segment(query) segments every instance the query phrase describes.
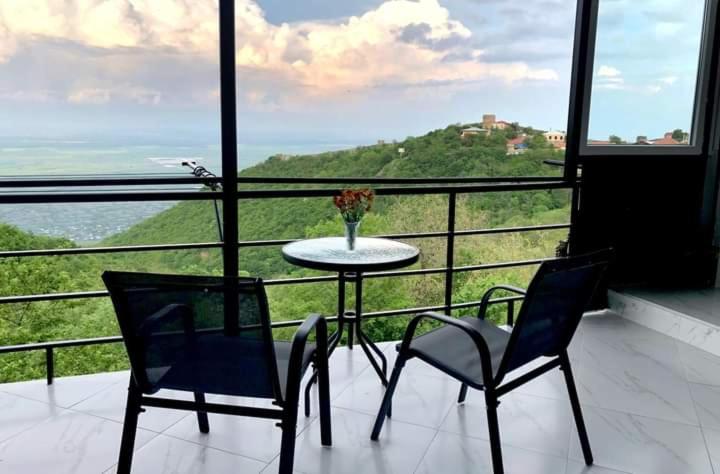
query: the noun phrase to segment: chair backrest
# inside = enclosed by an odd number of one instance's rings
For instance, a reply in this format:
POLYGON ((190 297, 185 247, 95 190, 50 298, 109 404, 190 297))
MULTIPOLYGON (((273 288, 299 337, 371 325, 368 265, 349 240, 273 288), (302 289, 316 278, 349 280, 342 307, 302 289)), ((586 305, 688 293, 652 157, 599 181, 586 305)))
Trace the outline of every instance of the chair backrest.
POLYGON ((566 350, 597 287, 600 280, 610 261, 611 250, 591 254, 549 261, 542 264, 532 281, 529 287, 495 379, 500 382, 505 374, 541 356, 556 356, 566 350))
POLYGON ((282 399, 267 301, 263 284, 261 279, 149 274, 107 271, 102 276, 110 294, 130 360, 134 380, 143 392, 151 394, 162 388, 253 397, 282 399), (237 295, 237 305, 225 305, 233 295, 237 295), (226 306, 233 313, 226 315, 226 306))

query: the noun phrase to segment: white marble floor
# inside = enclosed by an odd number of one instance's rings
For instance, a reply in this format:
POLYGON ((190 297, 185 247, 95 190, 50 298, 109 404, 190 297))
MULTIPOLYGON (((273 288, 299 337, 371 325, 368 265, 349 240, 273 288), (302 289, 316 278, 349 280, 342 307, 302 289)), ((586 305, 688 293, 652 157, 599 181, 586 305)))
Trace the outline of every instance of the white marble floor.
MULTIPOLYGON (((593 468, 585 468, 560 371, 552 372, 504 397, 499 409, 506 473, 520 474, 720 474, 720 358, 608 313, 587 315, 570 349, 596 464, 593 468)), ((419 362, 410 362, 397 391, 393 418, 387 422, 378 443, 369 440, 370 430, 383 390, 360 350, 339 349, 331 360, 331 386, 333 401, 333 448, 322 448, 315 407, 311 419, 300 418, 295 467, 298 473, 444 473, 491 473, 483 399, 481 393, 471 393, 463 406, 455 403, 459 384, 419 362)), ((42 381, 0 385, 0 470, 3 474, 28 473, 113 473, 120 441, 127 372, 57 379, 51 388, 42 381)), ((243 473, 276 472, 281 433, 272 421, 210 415, 211 433, 199 434, 193 414, 150 408, 140 419, 133 473, 243 473)), ((384 343, 385 353, 394 359, 394 346, 384 343)))

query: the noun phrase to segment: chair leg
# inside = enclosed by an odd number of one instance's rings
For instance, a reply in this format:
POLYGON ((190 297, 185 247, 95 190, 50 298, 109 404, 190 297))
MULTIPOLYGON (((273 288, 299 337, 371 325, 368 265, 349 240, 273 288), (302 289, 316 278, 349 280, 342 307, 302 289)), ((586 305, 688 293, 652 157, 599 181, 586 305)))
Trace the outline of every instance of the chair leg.
POLYGON ((579 437, 586 465, 593 465, 593 457, 587 432, 585 425, 579 400, 577 393, 569 359, 566 353, 561 358, 561 368, 564 374, 565 379, 579 437))
POLYGON ((319 412, 321 432, 321 444, 324 446, 332 446, 331 418, 331 406, 330 395, 329 372, 328 359, 318 362, 318 388, 319 412))
MULTIPOLYGON (((203 411, 197 411, 197 416, 199 428, 199 431, 206 434, 209 433, 209 425, 208 416, 207 412, 203 411)), ((195 402, 205 404, 205 397, 203 393, 199 392, 194 393, 195 402)))
POLYGON ((462 383, 457 402, 459 404, 464 402, 466 398, 468 390, 468 388, 467 384, 462 383))
POLYGON ((313 373, 310 379, 307 383, 305 387, 304 394, 304 411, 305 417, 309 417, 310 415, 311 392, 313 384, 317 381, 318 374, 317 370, 313 366, 313 373))
POLYGON ((141 411, 141 394, 132 377, 129 386, 126 407, 119 458, 117 470, 117 474, 129 474, 131 471, 132 460, 134 451, 134 445, 138 421, 138 417, 141 411))
POLYGON ((404 355, 401 352, 398 356, 396 363, 389 382, 375 422, 371 436, 371 440, 377 441, 386 417, 391 411, 392 398, 395 390, 403 367, 405 363, 404 355))
POLYGON ((503 474, 504 470, 502 456, 502 450, 500 442, 500 435, 497 411, 499 403, 494 393, 490 390, 486 389, 485 394, 487 414, 490 443, 492 461, 494 474, 503 474))
POLYGON ((281 424, 282 432, 281 448, 279 464, 279 474, 292 474, 294 465, 294 456, 296 436, 297 412, 297 403, 289 404, 286 408, 286 412, 281 424))

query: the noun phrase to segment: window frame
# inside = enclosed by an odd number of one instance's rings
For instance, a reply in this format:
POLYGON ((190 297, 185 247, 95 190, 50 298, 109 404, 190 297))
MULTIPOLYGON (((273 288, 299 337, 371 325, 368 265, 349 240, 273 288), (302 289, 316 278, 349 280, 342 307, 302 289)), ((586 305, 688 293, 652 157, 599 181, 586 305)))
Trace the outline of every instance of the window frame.
POLYGON ((583 104, 580 120, 580 140, 578 153, 581 158, 609 156, 637 157, 660 156, 703 156, 706 142, 705 118, 707 101, 709 97, 709 85, 712 72, 710 66, 712 59, 712 42, 715 36, 716 28, 715 20, 718 7, 718 0, 705 0, 705 4, 701 29, 700 48, 698 56, 698 66, 689 144, 685 145, 589 145, 589 125, 592 97, 592 85, 594 73, 598 21, 600 0, 590 0, 590 20, 585 59, 585 68, 583 104))

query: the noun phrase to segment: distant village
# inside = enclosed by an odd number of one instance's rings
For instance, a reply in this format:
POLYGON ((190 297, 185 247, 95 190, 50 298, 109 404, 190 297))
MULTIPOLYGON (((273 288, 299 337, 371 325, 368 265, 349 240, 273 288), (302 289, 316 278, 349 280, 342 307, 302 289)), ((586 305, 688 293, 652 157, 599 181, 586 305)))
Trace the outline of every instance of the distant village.
MULTIPOLYGON (((645 136, 638 136, 634 142, 626 142, 616 136, 612 136, 607 140, 589 140, 587 144, 592 146, 605 145, 681 145, 689 143, 689 134, 680 130, 664 133, 662 138, 649 139, 645 136)), ((461 138, 466 138, 478 135, 489 135, 495 130, 522 129, 517 122, 512 123, 502 120, 497 120, 495 114, 484 114, 482 118, 482 126, 469 126, 461 130, 461 138)), ((506 141, 507 155, 519 155, 525 153, 528 148, 528 140, 532 137, 528 133, 523 132, 506 141)), ((555 149, 563 151, 566 149, 566 131, 551 130, 549 131, 538 131, 555 149)))

